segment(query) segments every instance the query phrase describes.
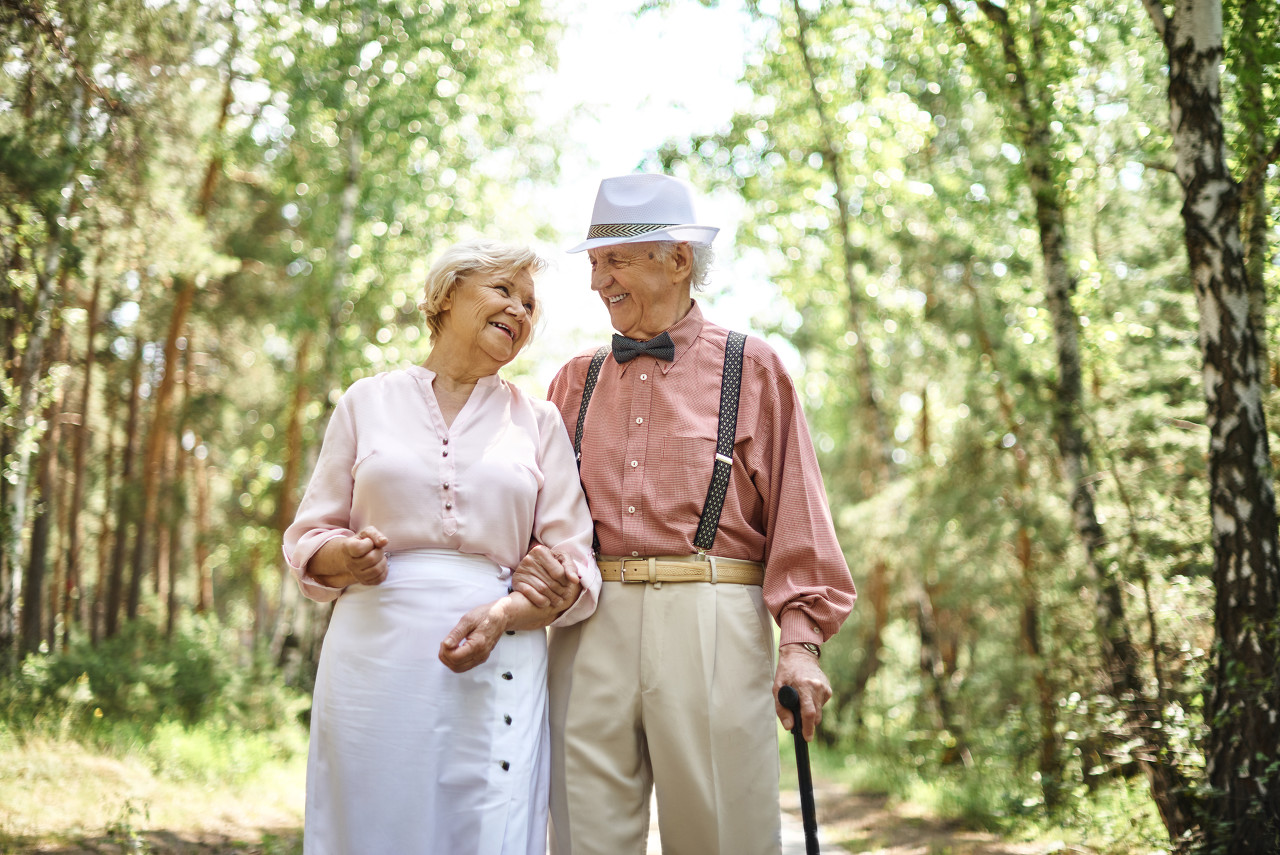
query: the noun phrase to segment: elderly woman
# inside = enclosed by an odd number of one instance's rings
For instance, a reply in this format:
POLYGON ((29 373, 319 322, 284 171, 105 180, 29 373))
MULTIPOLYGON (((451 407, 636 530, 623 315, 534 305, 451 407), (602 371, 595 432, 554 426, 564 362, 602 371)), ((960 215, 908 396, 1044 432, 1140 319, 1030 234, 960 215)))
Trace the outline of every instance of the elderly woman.
POLYGON ((533 275, 545 265, 531 250, 477 240, 449 248, 432 267, 421 304, 433 346, 424 364, 359 380, 348 389, 332 415, 311 482, 284 540, 285 554, 305 595, 317 601, 337 600, 322 652, 312 708, 304 845, 307 855, 447 853, 545 853, 548 774, 545 626, 578 622, 594 611, 600 580, 591 552, 592 526, 563 424, 555 407, 525 395, 496 374, 527 344, 536 314, 533 275), (539 606, 508 587, 516 565, 569 580, 539 606))

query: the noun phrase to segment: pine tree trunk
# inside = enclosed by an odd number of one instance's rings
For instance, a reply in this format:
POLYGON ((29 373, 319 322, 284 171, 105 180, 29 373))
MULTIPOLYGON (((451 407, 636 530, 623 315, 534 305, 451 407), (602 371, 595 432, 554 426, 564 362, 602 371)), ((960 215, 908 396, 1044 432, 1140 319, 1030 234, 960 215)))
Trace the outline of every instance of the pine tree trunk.
POLYGON ((135 341, 135 354, 132 361, 130 392, 127 421, 123 442, 121 470, 117 491, 116 516, 104 614, 104 637, 110 638, 115 636, 119 628, 119 619, 125 591, 125 556, 129 532, 136 518, 136 502, 133 490, 133 475, 142 375, 142 341, 135 341))
MULTIPOLYGON (((49 426, 37 460, 35 510, 32 522, 22 602, 21 639, 19 649, 20 658, 39 651, 45 635, 45 594, 50 536, 55 511, 54 483, 58 445, 58 409, 56 396, 46 407, 43 418, 49 426)), ((53 620, 55 615, 49 614, 49 621, 53 620)))
POLYGON ((1183 216, 1189 264, 1199 310, 1204 389, 1207 403, 1211 518, 1213 528, 1216 639, 1207 694, 1206 772, 1212 791, 1204 808, 1202 829, 1207 851, 1225 851, 1237 855, 1280 852, 1280 777, 1273 765, 1280 752, 1280 680, 1275 669, 1280 657, 1280 567, 1275 500, 1258 356, 1262 331, 1256 326, 1240 234, 1240 187, 1229 172, 1223 125, 1219 67, 1224 55, 1221 0, 1179 0, 1170 19, 1156 0, 1145 2, 1168 51, 1170 109, 1177 175, 1184 192, 1183 216))
POLYGON ((1061 803, 1063 779, 1062 752, 1056 729, 1058 717, 1057 693, 1049 674, 1041 644, 1039 591, 1042 583, 1027 519, 1033 503, 1030 464, 1013 397, 1003 379, 1006 373, 999 370, 1000 360, 986 327, 980 295, 972 280, 972 265, 965 265, 963 284, 973 303, 976 335, 981 351, 994 368, 996 399, 1008 433, 1015 437, 1013 448, 1016 490, 1009 503, 1016 516, 1015 551, 1020 569, 1019 586, 1022 601, 1021 648, 1036 687, 1039 734, 1038 764, 1042 794, 1046 808, 1051 811, 1061 803))
MULTIPOLYGON (((113 529, 110 523, 110 510, 106 507, 98 519, 98 533, 96 545, 97 565, 96 583, 81 595, 82 617, 89 627, 91 643, 95 646, 104 638, 106 606, 109 588, 110 558, 113 554, 113 529)), ((104 407, 104 456, 102 490, 108 504, 114 482, 117 463, 117 446, 113 439, 117 432, 117 423, 121 407, 117 395, 107 394, 103 397, 104 407)))
POLYGON ((214 589, 211 569, 209 565, 209 541, 211 537, 208 464, 206 458, 206 450, 197 436, 194 452, 194 480, 196 515, 196 527, 193 546, 194 560, 197 576, 197 596, 195 610, 197 614, 204 614, 214 609, 214 589))
POLYGON ((190 277, 182 276, 174 281, 175 298, 163 352, 163 368, 159 385, 155 395, 151 426, 147 438, 142 476, 141 504, 135 538, 127 607, 129 620, 135 619, 138 611, 142 578, 146 573, 147 557, 152 534, 156 529, 158 508, 157 499, 162 481, 166 475, 164 463, 164 451, 168 442, 171 403, 178 374, 178 342, 195 294, 195 283, 190 277))

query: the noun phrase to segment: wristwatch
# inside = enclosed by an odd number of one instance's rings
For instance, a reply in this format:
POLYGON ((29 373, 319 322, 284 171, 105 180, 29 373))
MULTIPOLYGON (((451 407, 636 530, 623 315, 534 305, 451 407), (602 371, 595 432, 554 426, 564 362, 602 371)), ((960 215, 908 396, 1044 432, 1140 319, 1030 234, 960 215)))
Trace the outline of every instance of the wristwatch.
POLYGON ((817 659, 821 659, 821 648, 818 644, 811 642, 796 642, 809 652, 813 654, 817 659))

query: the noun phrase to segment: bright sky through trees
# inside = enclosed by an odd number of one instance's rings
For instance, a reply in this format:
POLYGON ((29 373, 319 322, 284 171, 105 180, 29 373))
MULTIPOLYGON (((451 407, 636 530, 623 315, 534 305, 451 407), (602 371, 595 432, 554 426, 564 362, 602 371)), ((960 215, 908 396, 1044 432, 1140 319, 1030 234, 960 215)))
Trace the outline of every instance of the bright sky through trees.
MULTIPOLYGON (((636 16, 638 2, 562 0, 550 7, 567 25, 559 45, 559 66, 544 84, 535 110, 547 134, 563 133, 560 178, 554 187, 539 188, 529 207, 547 211, 562 243, 537 245, 553 265, 539 281, 539 296, 547 310, 543 326, 532 348, 535 381, 544 386, 569 355, 607 339, 611 332, 606 311, 589 292, 586 255, 569 255, 563 250, 584 238, 599 178, 634 171, 646 154, 666 141, 719 130, 735 112, 747 108, 752 94, 738 83, 748 43, 749 22, 739 2, 726 2, 711 10, 690 2, 636 16)), ((706 299, 716 321, 748 330, 775 293, 757 267, 731 257, 730 250, 741 205, 735 195, 706 196, 699 216, 722 229, 716 240, 717 263, 706 299)))

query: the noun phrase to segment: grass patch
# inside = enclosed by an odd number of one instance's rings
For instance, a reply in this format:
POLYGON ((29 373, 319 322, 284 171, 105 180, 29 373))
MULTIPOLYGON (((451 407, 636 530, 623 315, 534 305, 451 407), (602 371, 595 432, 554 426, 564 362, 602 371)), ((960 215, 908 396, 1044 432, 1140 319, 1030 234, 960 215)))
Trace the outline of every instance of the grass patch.
MULTIPOLYGON (((976 756, 972 767, 913 762, 909 753, 897 754, 886 751, 887 743, 875 747, 862 745, 852 750, 810 745, 810 754, 814 777, 839 786, 849 793, 882 797, 898 823, 908 823, 916 816, 922 821, 952 823, 965 830, 992 833, 1007 841, 1033 842, 1049 851, 1065 848, 1080 849, 1101 855, 1158 855, 1169 851, 1169 842, 1143 779, 1110 778, 1091 792, 1081 787, 1064 799, 1066 807, 1051 815, 1044 811, 1035 782, 1020 778, 1015 769, 1003 764, 998 756, 976 756)), ((841 841, 841 846, 849 852, 873 851, 883 846, 874 828, 841 841)), ((782 745, 783 787, 795 787, 795 761, 789 734, 782 745)))
POLYGON ((109 843, 126 852, 196 852, 209 841, 210 852, 290 853, 297 850, 305 796, 306 728, 302 721, 310 698, 283 685, 276 673, 236 644, 233 631, 205 621, 170 639, 146 626, 134 626, 98 648, 78 643, 65 653, 28 657, 20 671, 0 683, 0 812, 0 854, 34 851, 43 844, 109 843), (253 841, 236 849, 233 841, 253 841))
POLYGON ((77 741, 35 737, 21 741, 8 740, 0 750, 0 778, 10 784, 0 789, 0 852, 18 851, 15 841, 46 840, 69 841, 106 836, 123 843, 151 830, 255 840, 268 833, 281 840, 288 830, 302 827, 305 780, 305 734, 279 735, 249 734, 174 725, 159 729, 160 739, 122 751, 85 745, 77 741))

